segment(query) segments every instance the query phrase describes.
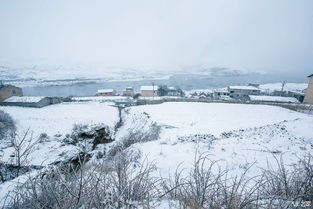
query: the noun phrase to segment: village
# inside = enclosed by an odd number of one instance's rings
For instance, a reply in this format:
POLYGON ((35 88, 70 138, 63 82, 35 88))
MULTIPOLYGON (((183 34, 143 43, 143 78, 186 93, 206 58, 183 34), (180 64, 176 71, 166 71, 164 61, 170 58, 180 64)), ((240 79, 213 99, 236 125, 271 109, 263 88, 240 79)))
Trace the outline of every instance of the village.
POLYGON ((1 83, 0 81, 0 105, 7 106, 16 106, 40 108, 46 106, 63 102, 79 102, 88 101, 113 102, 118 105, 128 106, 150 104, 159 104, 165 102, 212 102, 235 103, 266 104, 278 105, 289 104, 294 106, 297 105, 301 107, 306 104, 313 104, 313 74, 308 76, 309 80, 307 89, 293 90, 285 89, 286 82, 281 83, 280 89, 274 89, 270 90, 265 88, 261 88, 259 84, 250 83, 247 85, 242 85, 230 86, 223 88, 204 90, 199 90, 185 91, 180 88, 175 86, 159 85, 152 84, 143 86, 137 91, 132 87, 126 87, 124 91, 118 92, 114 89, 98 89, 94 95, 79 97, 81 96, 59 97, 25 96, 23 96, 23 89, 13 85, 1 83))

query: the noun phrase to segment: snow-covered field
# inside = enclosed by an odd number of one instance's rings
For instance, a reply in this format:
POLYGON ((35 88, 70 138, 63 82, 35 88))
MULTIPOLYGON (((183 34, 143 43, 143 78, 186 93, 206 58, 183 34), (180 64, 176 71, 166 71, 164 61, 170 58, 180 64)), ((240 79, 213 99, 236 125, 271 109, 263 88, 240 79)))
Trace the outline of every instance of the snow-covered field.
POLYGON ((282 154, 287 164, 296 163, 299 157, 308 152, 313 153, 312 145, 313 143, 313 117, 308 115, 273 106, 259 105, 227 104, 211 103, 165 103, 160 105, 140 106, 130 108, 128 120, 141 113, 149 115, 151 120, 162 126, 162 129, 159 140, 135 145, 134 147, 142 152, 143 156, 147 156, 149 160, 157 162, 159 168, 158 173, 160 172, 163 176, 167 176, 175 171, 176 167, 182 162, 184 167, 190 167, 194 161, 195 154, 207 153, 211 155, 211 159, 220 161, 220 164, 236 171, 242 170, 250 165, 255 164, 251 170, 253 176, 259 173, 259 168, 266 168, 267 161, 271 162, 274 155, 278 158, 282 154))
MULTIPOLYGON (((117 142, 127 139, 130 132, 134 133, 138 131, 142 133, 153 130, 152 126, 161 126, 161 131, 157 140, 133 144, 128 149, 133 149, 141 152, 143 158, 156 163, 158 170, 153 174, 167 177, 175 172, 177 166, 188 169, 192 167, 196 155, 207 153, 212 161, 217 161, 221 167, 230 169, 234 174, 242 172, 253 164, 248 175, 257 176, 263 168, 274 162, 273 157, 283 157, 285 164, 290 165, 297 163, 299 158, 307 153, 313 153, 313 116, 288 110, 280 107, 264 105, 230 104, 218 103, 196 103, 170 102, 157 105, 145 105, 126 108, 123 114, 123 124, 114 135, 117 142)), ((119 119, 117 108, 110 103, 104 103, 97 101, 81 102, 65 103, 39 108, 5 107, 0 107, 0 109, 10 114, 16 122, 18 132, 22 133, 29 129, 33 131, 34 138, 43 133, 48 134, 48 140, 38 144, 30 155, 30 165, 47 165, 71 155, 77 154, 77 148, 73 145, 62 145, 62 140, 66 134, 70 134, 74 124, 107 124, 112 130, 119 119)), ((25 174, 13 180, 0 184, 0 199, 11 189, 15 187, 17 179, 22 182, 26 179, 25 174)), ((13 149, 1 142, 0 146, 2 161, 9 162, 13 149)))
MULTIPOLYGON (((49 139, 44 143, 40 143, 35 151, 31 155, 30 164, 35 165, 39 165, 43 164, 46 165, 56 160, 61 153, 66 154, 71 151, 72 147, 70 146, 61 146, 61 141, 67 134, 71 134, 72 129, 75 124, 90 125, 105 124, 112 128, 113 128, 118 120, 118 112, 117 108, 112 106, 114 103, 83 102, 78 102, 74 103, 63 103, 40 108, 8 107, 0 107, 0 109, 10 114, 16 123, 18 134, 22 135, 29 129, 34 139, 37 139, 42 133, 46 133, 49 139)), ((4 161, 8 161, 10 156, 13 151, 9 146, 8 148, 2 150, 3 156, 2 155, 4 161)))

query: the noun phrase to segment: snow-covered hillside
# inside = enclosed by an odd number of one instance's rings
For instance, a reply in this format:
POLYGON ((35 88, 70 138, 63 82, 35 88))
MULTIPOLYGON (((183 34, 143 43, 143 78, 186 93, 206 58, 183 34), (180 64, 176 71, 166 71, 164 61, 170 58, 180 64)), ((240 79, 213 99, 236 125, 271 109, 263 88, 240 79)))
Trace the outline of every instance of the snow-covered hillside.
MULTIPOLYGON (((305 90, 308 86, 308 84, 306 83, 286 83, 283 89, 284 89, 284 91, 303 92, 301 91, 305 90)), ((260 86, 261 91, 270 93, 275 91, 280 91, 282 88, 282 83, 270 83, 261 85, 260 86)))
POLYGON ((278 156, 283 155, 288 164, 296 163, 299 157, 308 152, 312 153, 313 135, 313 117, 305 114, 299 113, 278 107, 259 105, 227 104, 212 103, 208 104, 204 103, 165 103, 160 105, 140 106, 130 108, 127 121, 141 113, 149 115, 150 119, 162 127, 159 140, 135 145, 135 147, 141 151, 143 155, 156 162, 162 175, 167 176, 174 171, 179 164, 183 163, 183 167, 189 167, 194 162, 194 158, 197 153, 206 153, 211 155, 212 160, 219 160, 220 164, 237 171, 242 170, 250 165, 255 164, 251 170, 253 175, 258 174, 260 168, 266 168, 268 160, 270 162, 274 155, 278 156))

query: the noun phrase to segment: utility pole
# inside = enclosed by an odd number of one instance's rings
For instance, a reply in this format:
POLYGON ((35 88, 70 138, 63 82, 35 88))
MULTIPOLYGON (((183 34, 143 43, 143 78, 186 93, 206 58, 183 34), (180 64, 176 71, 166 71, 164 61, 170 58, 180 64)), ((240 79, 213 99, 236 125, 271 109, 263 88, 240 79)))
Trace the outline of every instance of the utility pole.
POLYGON ((285 83, 285 81, 283 81, 282 84, 281 92, 281 96, 283 96, 284 89, 285 83))
POLYGON ((153 91, 152 89, 153 93, 153 101, 154 99, 154 92, 155 94, 154 89, 154 82, 152 82, 153 91))

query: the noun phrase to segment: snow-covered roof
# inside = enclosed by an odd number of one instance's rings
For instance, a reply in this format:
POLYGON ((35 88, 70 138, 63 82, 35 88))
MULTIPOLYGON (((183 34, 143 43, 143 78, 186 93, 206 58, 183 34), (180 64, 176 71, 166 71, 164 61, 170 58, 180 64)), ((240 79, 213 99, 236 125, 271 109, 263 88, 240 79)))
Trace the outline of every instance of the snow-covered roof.
POLYGON ((96 92, 101 93, 111 93, 115 91, 112 89, 100 89, 96 92))
POLYGON ((12 97, 11 97, 5 100, 4 102, 16 102, 31 103, 36 103, 40 101, 46 97, 42 97, 28 96, 24 96, 20 97, 18 96, 14 96, 12 97))
POLYGON ((249 95, 250 100, 253 101, 258 101, 273 102, 277 102, 294 103, 299 103, 299 102, 296 98, 292 97, 288 97, 272 96, 265 96, 253 95, 249 95))
POLYGON ((176 90, 176 88, 172 86, 167 88, 169 89, 167 90, 172 90, 172 91, 176 90))
POLYGON ((251 90, 259 90, 259 89, 253 86, 229 86, 230 89, 236 89, 251 90))
POLYGON ((158 86, 141 86, 140 90, 143 91, 143 90, 148 91, 158 90, 158 86))
POLYGON ((222 88, 218 89, 215 89, 214 92, 228 93, 229 92, 227 88, 222 88))

